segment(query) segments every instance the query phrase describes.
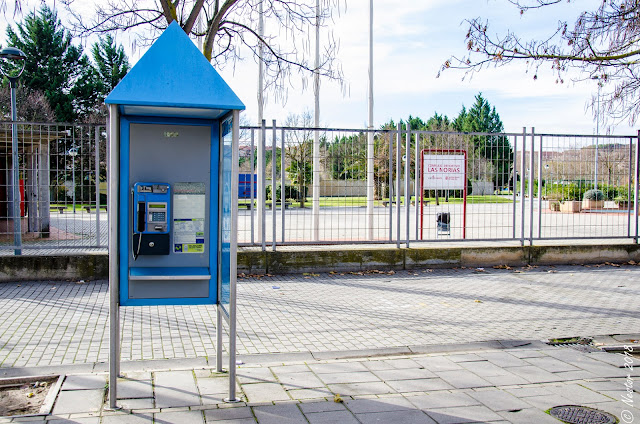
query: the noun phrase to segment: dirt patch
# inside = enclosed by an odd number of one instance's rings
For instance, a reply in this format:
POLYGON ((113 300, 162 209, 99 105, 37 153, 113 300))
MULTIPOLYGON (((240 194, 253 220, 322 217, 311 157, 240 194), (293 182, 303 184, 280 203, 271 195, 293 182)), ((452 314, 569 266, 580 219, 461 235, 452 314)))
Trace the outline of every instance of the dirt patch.
POLYGON ((44 379, 38 382, 19 384, 10 384, 0 386, 0 416, 7 416, 39 414, 50 389, 54 386, 58 379, 58 376, 50 379, 44 379))

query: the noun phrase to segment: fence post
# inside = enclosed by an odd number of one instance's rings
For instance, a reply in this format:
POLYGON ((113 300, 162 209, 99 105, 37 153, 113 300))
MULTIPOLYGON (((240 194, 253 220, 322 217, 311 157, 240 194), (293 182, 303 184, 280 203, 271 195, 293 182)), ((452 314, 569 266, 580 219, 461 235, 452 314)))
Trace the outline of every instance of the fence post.
POLYGON ((516 227, 517 213, 516 209, 517 205, 516 186, 517 182, 517 166, 518 137, 514 135, 514 148, 513 157, 512 164, 513 162, 512 183, 512 188, 513 210, 513 239, 516 240, 516 227))
POLYGON ((414 175, 414 179, 415 213, 415 239, 418 240, 420 239, 419 232, 419 215, 420 211, 418 195, 419 191, 422 198, 422 193, 420 192, 419 181, 419 178, 421 174, 420 148, 420 143, 419 143, 421 134, 417 131, 415 134, 415 158, 414 175))
MULTIPOLYGON (((280 198, 281 204, 281 240, 283 244, 285 241, 285 202, 286 198, 285 181, 285 131, 283 127, 281 130, 281 164, 280 168, 281 190, 281 194, 280 198)), ((305 195, 305 193, 302 194, 305 195)))
MULTIPOLYGON (((312 207, 312 225, 313 241, 320 241, 320 235, 319 231, 320 227, 320 208, 319 204, 320 192, 320 176, 321 172, 320 167, 320 147, 319 134, 318 129, 314 130, 313 153, 313 167, 312 184, 313 188, 312 207)), ((303 197, 306 193, 302 193, 303 197)))
POLYGON ((387 132, 389 147, 388 152, 389 150, 388 167, 389 174, 388 181, 388 192, 389 222, 389 241, 391 242, 393 239, 393 194, 394 190, 393 179, 393 131, 387 132))
MULTIPOLYGON (((276 122, 275 118, 272 122, 272 152, 271 163, 272 167, 271 178, 271 191, 272 197, 271 201, 272 221, 272 249, 275 253, 276 249, 276 242, 277 232, 276 228, 277 210, 276 205, 277 193, 276 184, 277 154, 277 143, 276 122)), ((281 198, 282 196, 282 192, 284 188, 282 186, 281 191, 281 198)))
POLYGON ((250 214, 250 235, 251 245, 253 245, 255 241, 254 238, 254 215, 255 210, 254 205, 254 199, 256 195, 254 187, 254 182, 257 183, 257 181, 254 181, 256 168, 254 164, 255 158, 255 130, 251 128, 250 163, 250 208, 249 206, 250 214))
POLYGON ((263 119, 261 125, 261 140, 259 145, 258 158, 258 166, 259 164, 258 175, 259 195, 257 203, 259 218, 258 222, 259 228, 258 228, 261 238, 262 251, 266 251, 266 170, 266 120, 263 119))
POLYGON ((95 179, 96 211, 96 247, 101 247, 100 220, 100 154, 99 150, 100 138, 100 127, 94 127, 95 131, 95 165, 94 169, 95 175, 95 179))
POLYGON ((404 196, 406 228, 406 247, 409 247, 410 239, 410 208, 411 204, 410 201, 411 197, 410 192, 410 161, 411 151, 410 147, 411 135, 411 128, 409 122, 407 122, 407 127, 405 149, 405 169, 404 173, 405 183, 405 196, 404 196))
POLYGON ((629 140, 629 155, 628 182, 627 199, 626 197, 627 205, 627 237, 631 239, 631 211, 635 209, 631 207, 631 198, 632 194, 631 191, 631 187, 633 187, 633 175, 632 171, 634 166, 633 145, 634 138, 630 137, 629 140))
POLYGON ((397 127, 396 140, 396 191, 395 195, 396 199, 396 228, 397 244, 397 248, 400 248, 400 214, 401 210, 400 197, 400 177, 401 147, 402 137, 401 126, 400 122, 397 127))
POLYGON ((542 238, 541 237, 542 217, 542 182, 543 180, 542 175, 543 165, 542 167, 543 157, 543 138, 540 134, 539 141, 538 164, 538 239, 542 238))
POLYGON ((634 206, 635 228, 635 235, 634 239, 637 244, 639 240, 639 224, 638 217, 639 183, 640 171, 639 167, 640 163, 640 129, 638 132, 638 137, 636 138, 635 155, 635 165, 634 192, 634 206))
POLYGON ((536 128, 532 127, 531 138, 531 151, 529 161, 529 185, 528 189, 529 195, 529 220, 529 242, 531 246, 533 243, 533 214, 534 204, 533 199, 534 191, 533 186, 534 188, 535 164, 535 129, 536 128))
POLYGON ((525 210, 526 206, 525 197, 525 188, 527 176, 525 171, 526 167, 526 158, 527 146, 526 139, 527 141, 526 127, 523 127, 523 142, 521 158, 520 177, 521 186, 520 187, 521 211, 521 246, 524 246, 525 234, 525 210))

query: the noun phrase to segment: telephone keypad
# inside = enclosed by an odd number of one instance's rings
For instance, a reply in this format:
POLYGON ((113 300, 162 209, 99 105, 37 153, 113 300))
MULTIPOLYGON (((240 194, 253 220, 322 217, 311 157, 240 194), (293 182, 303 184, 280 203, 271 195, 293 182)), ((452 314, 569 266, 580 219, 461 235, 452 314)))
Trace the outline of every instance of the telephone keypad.
POLYGON ((151 215, 151 221, 154 222, 162 222, 166 221, 166 213, 164 212, 152 212, 151 215))

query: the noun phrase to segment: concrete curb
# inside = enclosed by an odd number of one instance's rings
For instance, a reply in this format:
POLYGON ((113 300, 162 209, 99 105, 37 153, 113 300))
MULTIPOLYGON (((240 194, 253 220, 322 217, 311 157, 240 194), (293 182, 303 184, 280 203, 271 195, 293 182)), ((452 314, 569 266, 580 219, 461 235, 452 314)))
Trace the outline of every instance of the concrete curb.
MULTIPOLYGON (((485 267, 499 265, 518 266, 535 265, 590 264, 607 262, 618 263, 633 261, 640 262, 640 244, 620 244, 592 245, 580 244, 576 245, 493 246, 482 247, 472 246, 449 247, 441 246, 398 248, 389 245, 371 246, 343 245, 307 248, 282 248, 276 252, 249 248, 240 249, 238 253, 238 272, 248 274, 280 274, 314 272, 346 272, 374 270, 404 270, 426 268, 485 267)), ((96 254, 61 256, 4 256, 0 262, 0 282, 62 280, 92 280, 108 278, 108 254, 96 254)))
MULTIPOLYGON (((522 348, 540 349, 551 347, 545 343, 537 340, 492 340, 478 342, 407 346, 339 351, 272 353, 238 355, 237 359, 242 361, 242 365, 254 365, 296 363, 308 363, 339 360, 351 360, 381 357, 420 355, 503 350, 522 348)), ((102 374, 108 373, 108 363, 102 362, 93 363, 34 367, 18 367, 0 368, 0 378, 6 379, 19 377, 97 373, 102 374)), ((199 357, 192 358, 162 359, 154 360, 126 361, 121 363, 121 372, 178 370, 189 369, 206 369, 215 368, 215 358, 199 357)), ((229 360, 226 355, 222 360, 229 360)), ((228 364, 224 362, 225 370, 228 364)))

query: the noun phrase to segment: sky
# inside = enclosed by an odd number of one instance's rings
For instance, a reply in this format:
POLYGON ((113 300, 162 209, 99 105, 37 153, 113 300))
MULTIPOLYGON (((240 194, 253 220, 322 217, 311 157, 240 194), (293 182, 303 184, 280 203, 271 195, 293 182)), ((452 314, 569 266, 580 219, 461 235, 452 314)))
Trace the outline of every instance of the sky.
MULTIPOLYGON (((452 55, 463 56, 466 50, 465 36, 468 29, 465 19, 480 17, 489 20, 493 33, 504 34, 507 29, 514 30, 525 38, 541 38, 554 31, 559 20, 565 19, 572 23, 581 10, 594 10, 601 0, 583 0, 527 12, 523 15, 506 0, 427 0, 400 2, 396 0, 374 0, 374 127, 378 127, 392 119, 396 122, 411 115, 427 119, 437 113, 455 118, 463 106, 470 107, 479 91, 497 109, 507 132, 521 133, 524 128, 535 127, 536 133, 563 133, 596 134, 596 120, 587 106, 597 93, 596 81, 576 82, 567 77, 564 84, 558 84, 548 64, 541 67, 536 81, 523 63, 487 69, 465 78, 465 71, 450 69, 437 78, 441 65, 452 55)), ((368 121, 368 50, 369 0, 346 0, 330 25, 335 37, 340 41, 339 60, 344 73, 346 90, 330 80, 321 82, 320 107, 321 125, 334 128, 365 128, 368 121)), ((217 70, 246 105, 245 118, 253 125, 257 119, 257 63, 249 57, 235 65, 217 70)), ((275 101, 273 95, 268 95, 264 116, 270 125, 272 118, 282 123, 288 115, 313 110, 314 100, 311 84, 304 90, 301 83, 294 81, 287 91, 287 102, 275 101)), ((121 35, 117 38, 125 47, 133 64, 144 53, 144 49, 133 49, 126 37, 121 35)), ((0 40, 4 43, 7 21, 12 19, 10 7, 4 16, 0 15, 0 40)), ((73 3, 85 15, 90 14, 97 3, 87 0, 73 3)), ((610 129, 613 134, 635 134, 625 121, 610 129)), ((41 0, 26 0, 31 7, 36 7, 41 0)), ((321 40, 328 35, 323 28, 321 40)))

